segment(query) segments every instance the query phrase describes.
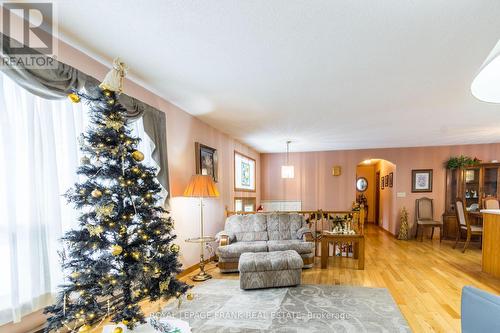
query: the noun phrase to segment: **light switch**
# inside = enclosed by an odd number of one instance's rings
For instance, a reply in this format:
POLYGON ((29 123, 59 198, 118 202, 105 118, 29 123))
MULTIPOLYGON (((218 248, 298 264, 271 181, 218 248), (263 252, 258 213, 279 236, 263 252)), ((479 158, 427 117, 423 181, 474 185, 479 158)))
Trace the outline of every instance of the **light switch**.
POLYGON ((406 192, 397 192, 397 196, 398 198, 402 198, 406 197, 406 192))

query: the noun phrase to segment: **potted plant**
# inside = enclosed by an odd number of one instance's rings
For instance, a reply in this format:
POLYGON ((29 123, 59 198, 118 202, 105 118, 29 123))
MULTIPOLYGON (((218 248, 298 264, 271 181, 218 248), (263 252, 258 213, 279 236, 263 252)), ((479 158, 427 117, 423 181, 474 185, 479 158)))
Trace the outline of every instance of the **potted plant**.
POLYGON ((481 161, 475 157, 473 158, 463 155, 461 155, 457 157, 451 157, 445 164, 446 168, 451 170, 458 169, 462 169, 467 167, 474 166, 478 165, 481 161))

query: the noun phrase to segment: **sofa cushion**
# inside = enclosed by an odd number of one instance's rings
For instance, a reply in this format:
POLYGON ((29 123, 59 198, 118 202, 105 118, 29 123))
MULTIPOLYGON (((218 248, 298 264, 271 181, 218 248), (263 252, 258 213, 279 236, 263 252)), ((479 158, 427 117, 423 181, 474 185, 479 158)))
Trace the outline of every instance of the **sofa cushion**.
POLYGON ((280 271, 298 269, 302 269, 303 265, 303 259, 294 251, 277 251, 279 252, 256 253, 245 253, 240 257, 239 264, 239 269, 240 273, 251 272, 280 271))
POLYGON ((288 240, 297 239, 297 231, 305 226, 305 221, 303 216, 296 213, 273 213, 267 215, 267 228, 268 236, 269 240, 288 240))
POLYGON ((217 248, 217 255, 221 257, 230 258, 238 258, 242 253, 249 252, 267 252, 267 245, 266 241, 252 241, 250 242, 238 242, 230 244, 225 246, 221 246, 217 248))
POLYGON ((299 240, 271 240, 267 242, 268 251, 278 251, 293 250, 300 254, 305 254, 310 253, 314 251, 314 242, 306 242, 299 240))
POLYGON ((249 214, 247 215, 232 215, 226 219, 225 230, 227 232, 235 235, 236 241, 264 241, 268 240, 266 217, 264 214, 249 214))

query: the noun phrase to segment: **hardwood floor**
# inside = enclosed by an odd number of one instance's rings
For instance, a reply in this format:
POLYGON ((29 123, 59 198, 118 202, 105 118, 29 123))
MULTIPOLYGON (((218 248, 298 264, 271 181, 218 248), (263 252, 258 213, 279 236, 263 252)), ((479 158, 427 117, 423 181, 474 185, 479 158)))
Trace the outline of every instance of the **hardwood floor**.
MULTIPOLYGON (((336 258, 335 264, 330 260, 328 269, 320 270, 320 258, 316 258, 314 269, 303 270, 303 284, 330 284, 388 288, 414 332, 460 332, 460 308, 461 288, 466 285, 471 285, 496 294, 500 294, 500 280, 481 272, 481 251, 477 243, 471 244, 464 255, 459 249, 452 249, 453 242, 426 239, 422 242, 413 240, 407 241, 399 241, 378 227, 370 224, 366 229, 366 243, 365 270, 355 270, 355 260, 344 258, 336 258)), ((208 272, 218 279, 238 279, 238 274, 221 274, 212 262, 208 267, 208 272)), ((186 281, 193 282, 186 277, 186 281)))

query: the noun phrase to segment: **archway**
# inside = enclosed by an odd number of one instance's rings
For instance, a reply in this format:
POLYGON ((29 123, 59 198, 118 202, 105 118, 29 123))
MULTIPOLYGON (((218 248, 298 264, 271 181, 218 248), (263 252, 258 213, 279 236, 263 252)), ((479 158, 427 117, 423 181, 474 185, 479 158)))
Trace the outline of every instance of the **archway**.
POLYGON ((367 208, 366 221, 364 222, 376 224, 387 230, 391 230, 391 226, 395 223, 393 213, 393 208, 395 204, 397 170, 395 164, 387 160, 378 158, 372 158, 361 161, 356 168, 356 185, 360 183, 358 179, 366 179, 367 184, 366 189, 356 187, 356 201, 364 203, 367 208))

